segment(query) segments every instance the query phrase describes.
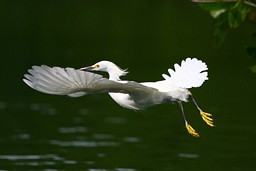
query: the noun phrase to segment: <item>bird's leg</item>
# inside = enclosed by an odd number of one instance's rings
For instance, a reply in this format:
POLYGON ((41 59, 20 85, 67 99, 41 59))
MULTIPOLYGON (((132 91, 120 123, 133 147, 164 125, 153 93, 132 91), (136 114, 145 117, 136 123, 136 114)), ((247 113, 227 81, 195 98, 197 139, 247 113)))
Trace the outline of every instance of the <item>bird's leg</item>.
POLYGON ((203 112, 196 102, 192 95, 190 95, 191 98, 193 102, 197 108, 200 112, 200 114, 202 118, 206 123, 207 125, 208 123, 208 125, 213 127, 214 125, 213 119, 211 114, 209 113, 203 112))
POLYGON ((188 132, 188 133, 195 137, 199 137, 199 134, 195 131, 191 125, 189 125, 186 119, 186 118, 182 104, 182 102, 178 100, 179 101, 177 101, 181 110, 185 124, 186 128, 188 132))

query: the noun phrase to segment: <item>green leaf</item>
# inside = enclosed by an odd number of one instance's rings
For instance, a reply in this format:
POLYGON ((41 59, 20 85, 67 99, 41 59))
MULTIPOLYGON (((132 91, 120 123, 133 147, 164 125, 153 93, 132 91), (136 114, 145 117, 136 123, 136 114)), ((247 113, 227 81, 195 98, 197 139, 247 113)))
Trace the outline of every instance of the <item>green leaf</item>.
POLYGON ((244 0, 239 0, 230 10, 228 14, 229 27, 232 28, 237 28, 246 18, 248 12, 248 8, 245 5, 243 1, 244 0))
POLYGON ((252 66, 250 68, 253 73, 256 73, 256 65, 252 66))
POLYGON ((250 0, 246 0, 247 3, 245 4, 245 0, 239 0, 232 2, 222 1, 218 1, 216 0, 216 2, 204 2, 198 3, 200 7, 204 10, 208 11, 213 18, 214 20, 215 29, 214 34, 214 41, 217 46, 221 45, 227 35, 229 29, 232 28, 236 28, 242 24, 246 19, 248 14, 252 11, 252 7, 247 4, 252 1, 250 0))
POLYGON ((223 13, 226 12, 226 9, 221 9, 217 10, 214 10, 210 11, 210 15, 214 18, 216 19, 218 17, 223 13))
POLYGON ((232 7, 235 3, 233 2, 224 3, 222 2, 206 2, 204 3, 199 3, 199 6, 204 10, 209 11, 209 12, 214 19, 215 19, 221 14, 225 12, 232 7))
POLYGON ((228 32, 228 28, 223 27, 219 27, 215 29, 214 34, 214 42, 216 46, 220 46, 222 44, 226 37, 228 32))
MULTIPOLYGON (((246 51, 248 55, 256 59, 256 47, 246 47, 246 51)), ((256 65, 252 66, 250 68, 252 72, 256 73, 256 65)))
POLYGON ((229 8, 235 4, 233 2, 229 3, 217 2, 205 2, 203 3, 199 3, 199 5, 203 10, 210 11, 214 11, 218 10, 225 9, 229 8))
POLYGON ((213 36, 214 34, 214 42, 216 46, 220 46, 223 42, 227 35, 229 27, 228 24, 227 13, 224 13, 219 16, 219 17, 215 19, 214 23, 215 27, 215 30, 213 36))

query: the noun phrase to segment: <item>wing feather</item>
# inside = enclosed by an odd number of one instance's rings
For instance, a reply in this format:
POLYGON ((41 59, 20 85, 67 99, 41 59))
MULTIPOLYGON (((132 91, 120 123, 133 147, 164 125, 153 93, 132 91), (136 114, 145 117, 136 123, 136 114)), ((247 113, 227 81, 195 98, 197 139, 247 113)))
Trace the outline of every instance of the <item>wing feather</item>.
POLYGON ((129 81, 126 83, 121 83, 117 82, 104 78, 100 75, 88 72, 77 70, 71 68, 49 67, 45 65, 40 66, 34 66, 28 70, 29 74, 25 74, 23 80, 27 85, 36 90, 47 94, 62 95, 68 95, 72 97, 77 97, 88 94, 97 93, 107 93, 111 92, 126 93, 130 94, 133 97, 142 99, 149 94, 154 93, 156 94, 159 93, 158 90, 148 87, 142 85, 136 82, 129 81))

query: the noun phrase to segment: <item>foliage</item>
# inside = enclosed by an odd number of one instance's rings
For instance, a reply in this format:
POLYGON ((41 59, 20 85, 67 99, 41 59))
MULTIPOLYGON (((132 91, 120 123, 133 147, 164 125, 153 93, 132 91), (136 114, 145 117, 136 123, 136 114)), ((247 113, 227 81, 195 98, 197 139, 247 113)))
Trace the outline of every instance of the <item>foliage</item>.
MULTIPOLYGON (((247 47, 246 50, 247 54, 255 59, 256 59, 256 47, 254 46, 250 47, 247 47)), ((256 65, 252 66, 251 67, 251 71, 255 73, 256 73, 256 65)))
POLYGON ((200 7, 204 10, 208 11, 213 18, 215 23, 214 40, 215 44, 218 46, 222 44, 227 34, 229 29, 234 29, 238 27, 247 19, 253 22, 256 22, 256 12, 255 10, 256 4, 254 4, 252 0, 251 1, 239 0, 221 0, 223 1, 217 0, 216 1, 210 0, 201 0, 203 1, 198 0, 194 0, 194 2, 198 2, 200 7))
MULTIPOLYGON (((240 26, 243 22, 247 20, 256 23, 256 0, 192 0, 193 2, 197 2, 202 9, 208 11, 214 20, 215 28, 214 35, 214 39, 215 45, 220 46, 223 42, 227 34, 229 29, 234 29, 240 26)), ((253 47, 247 47, 246 50, 247 54, 252 57, 256 59, 256 46, 251 46, 253 47)), ((256 73, 256 65, 255 65, 251 67, 252 72, 256 73)))

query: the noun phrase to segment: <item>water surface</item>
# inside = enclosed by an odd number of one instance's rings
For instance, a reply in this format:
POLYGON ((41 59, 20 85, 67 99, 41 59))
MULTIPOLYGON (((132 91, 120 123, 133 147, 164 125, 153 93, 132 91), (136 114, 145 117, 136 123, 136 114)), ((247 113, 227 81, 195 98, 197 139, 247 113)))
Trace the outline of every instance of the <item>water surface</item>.
POLYGON ((73 170, 106 171, 148 171, 183 170, 255 170, 256 152, 254 146, 256 138, 255 95, 256 75, 250 72, 249 67, 254 61, 247 56, 244 50, 245 45, 250 45, 254 42, 250 37, 256 26, 246 23, 238 29, 230 33, 223 45, 219 48, 214 48, 212 44, 213 25, 210 16, 190 2, 174 2, 162 1, 154 2, 142 1, 114 2, 96 1, 76 2, 62 1, 13 3, 9 1, 3 1, 1 6, 4 17, 2 27, 1 62, 0 133, 0 170, 39 170, 50 171, 73 170), (52 66, 70 67, 78 68, 92 64, 100 60, 106 59, 114 61, 123 68, 128 68, 130 72, 124 79, 140 81, 152 81, 161 79, 161 74, 166 72, 175 62, 179 62, 188 56, 195 56, 207 62, 209 69, 209 80, 200 88, 191 90, 201 107, 214 115, 216 127, 212 128, 207 126, 202 120, 198 112, 191 102, 184 104, 186 114, 190 124, 202 135, 198 139, 191 136, 185 130, 180 110, 176 104, 165 104, 153 107, 141 112, 136 112, 121 108, 106 95, 93 95, 80 98, 74 98, 45 95, 31 89, 22 82, 23 74, 33 65, 46 64, 52 66))

